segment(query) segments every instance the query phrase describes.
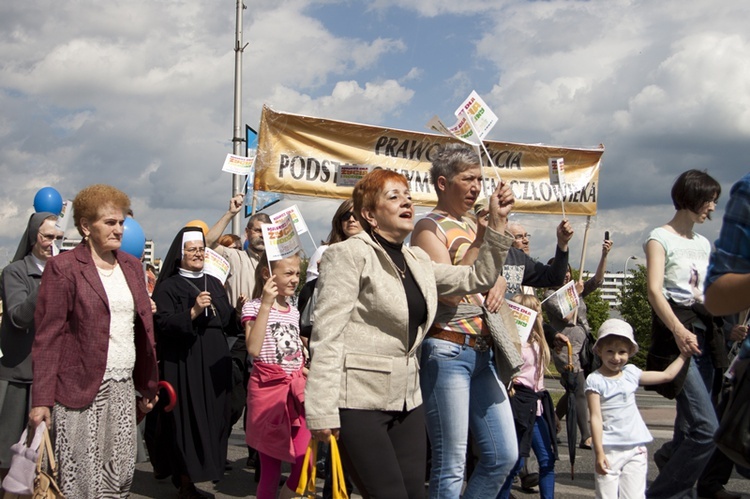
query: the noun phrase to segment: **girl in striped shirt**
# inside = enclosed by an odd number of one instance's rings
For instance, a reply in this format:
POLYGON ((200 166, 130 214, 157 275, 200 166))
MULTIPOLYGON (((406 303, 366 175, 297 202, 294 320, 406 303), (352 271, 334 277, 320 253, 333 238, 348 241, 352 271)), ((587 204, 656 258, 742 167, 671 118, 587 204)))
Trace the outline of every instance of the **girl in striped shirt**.
POLYGON ((294 497, 310 435, 305 423, 303 401, 306 374, 304 350, 299 334, 299 311, 287 300, 295 294, 300 279, 300 259, 297 254, 269 264, 263 255, 256 271, 256 285, 253 295, 254 299, 243 305, 242 316, 248 353, 255 358, 248 386, 246 438, 247 444, 259 451, 261 466, 261 476, 256 495, 260 499, 275 499, 281 472, 281 461, 292 462, 292 471, 279 497, 294 497))

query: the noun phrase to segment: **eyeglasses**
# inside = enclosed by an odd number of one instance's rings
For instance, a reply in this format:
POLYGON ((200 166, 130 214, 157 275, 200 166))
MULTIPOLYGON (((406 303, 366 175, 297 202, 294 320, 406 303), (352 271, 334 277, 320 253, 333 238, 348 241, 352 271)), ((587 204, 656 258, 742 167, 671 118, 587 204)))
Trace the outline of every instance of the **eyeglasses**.
POLYGON ((205 253, 205 247, 196 247, 192 248, 188 248, 184 249, 184 253, 192 255, 197 253, 201 253, 201 254, 205 253))
POLYGON ((519 241, 525 239, 531 239, 531 235, 527 233, 523 234, 518 234, 514 235, 515 240, 519 241))
POLYGON ((60 240, 64 239, 62 235, 48 234, 44 234, 40 232, 41 233, 38 233, 42 238, 48 241, 60 240))
POLYGON ((354 217, 354 213, 352 211, 349 211, 342 213, 339 217, 340 222, 345 222, 349 220, 353 217, 354 217))

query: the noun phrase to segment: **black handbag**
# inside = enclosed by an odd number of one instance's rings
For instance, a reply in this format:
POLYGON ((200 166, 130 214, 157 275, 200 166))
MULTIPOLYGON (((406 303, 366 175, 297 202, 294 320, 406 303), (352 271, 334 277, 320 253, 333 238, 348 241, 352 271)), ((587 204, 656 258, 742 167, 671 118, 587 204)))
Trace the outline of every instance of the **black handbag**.
POLYGON ((750 467, 750 359, 744 359, 735 363, 735 381, 731 389, 731 395, 717 431, 714 437, 717 447, 728 457, 737 464, 746 468, 750 467))

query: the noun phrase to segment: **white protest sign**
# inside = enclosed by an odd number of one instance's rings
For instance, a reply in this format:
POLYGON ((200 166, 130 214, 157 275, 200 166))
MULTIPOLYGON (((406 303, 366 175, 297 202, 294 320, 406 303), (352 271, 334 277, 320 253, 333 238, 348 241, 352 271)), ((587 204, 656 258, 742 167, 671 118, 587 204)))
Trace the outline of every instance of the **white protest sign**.
POLYGON ((205 249, 204 263, 203 272, 212 276, 220 280, 223 285, 225 283, 230 271, 230 263, 215 251, 207 247, 205 249))
POLYGON ((222 167, 222 171, 239 175, 252 175, 254 160, 255 162, 255 156, 251 157, 244 157, 231 154, 227 154, 222 167))
POLYGON ((267 258, 269 262, 283 259, 291 256, 299 252, 302 248, 301 242, 295 228, 293 221, 289 215, 285 215, 283 219, 278 223, 266 224, 261 225, 267 258))
POLYGON ((306 224, 296 204, 291 206, 291 207, 271 215, 271 219, 273 223, 277 223, 283 220, 287 216, 289 216, 294 224, 297 234, 303 234, 308 231, 306 224))
POLYGON ((476 132, 480 140, 484 139, 497 122, 498 118, 474 90, 469 96, 454 112, 455 116, 459 118, 463 115, 468 117, 472 122, 469 126, 473 125, 473 128, 476 132))
POLYGON ((72 200, 67 200, 63 202, 62 209, 55 224, 55 228, 63 232, 63 234, 67 231, 70 221, 72 218, 72 200))
POLYGON ((556 302, 562 318, 565 317, 578 308, 579 302, 579 298, 575 286, 575 281, 572 280, 544 300, 554 299, 556 302))
POLYGON ((505 301, 513 313, 520 338, 522 344, 526 344, 538 314, 535 310, 528 308, 509 300, 505 301))
POLYGON ((562 186, 564 183, 564 158, 548 158, 548 162, 550 182, 551 185, 562 186))
POLYGON ((468 123, 467 119, 462 115, 451 127, 447 127, 436 114, 426 125, 428 129, 447 136, 455 138, 470 145, 477 145, 468 139, 475 135, 468 123))

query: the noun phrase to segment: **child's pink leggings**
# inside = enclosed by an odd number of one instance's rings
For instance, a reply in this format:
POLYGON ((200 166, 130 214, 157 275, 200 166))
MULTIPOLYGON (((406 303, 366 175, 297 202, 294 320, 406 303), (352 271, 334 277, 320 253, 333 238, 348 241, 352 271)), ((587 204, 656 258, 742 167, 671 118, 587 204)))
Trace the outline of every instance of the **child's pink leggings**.
MULTIPOLYGON (((278 487, 281 474, 281 465, 282 461, 280 460, 259 452, 261 468, 261 475, 256 494, 257 499, 276 499, 278 487)), ((304 459, 309 440, 309 431, 300 431, 301 427, 292 427, 292 436, 296 459, 292 466, 290 475, 285 485, 292 490, 296 490, 299 480, 302 468, 305 464, 304 459)))

